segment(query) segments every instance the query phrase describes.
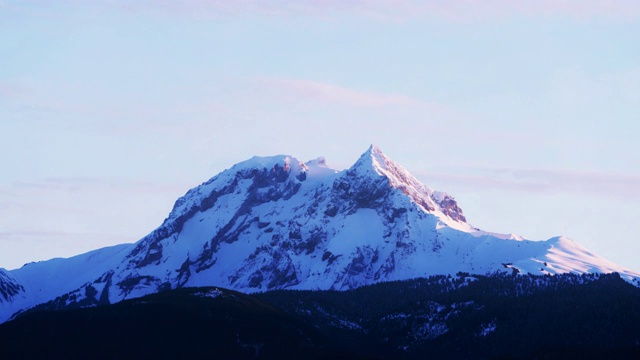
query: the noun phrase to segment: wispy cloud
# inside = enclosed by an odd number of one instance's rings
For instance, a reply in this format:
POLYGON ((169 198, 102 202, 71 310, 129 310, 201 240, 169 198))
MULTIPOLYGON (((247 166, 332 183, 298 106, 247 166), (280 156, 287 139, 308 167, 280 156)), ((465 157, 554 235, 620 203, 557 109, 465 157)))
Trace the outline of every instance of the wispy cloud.
POLYGON ((103 246, 136 241, 161 223, 169 212, 174 201, 185 192, 188 186, 154 183, 130 179, 79 177, 56 177, 18 182, 7 185, 0 184, 0 267, 17 267, 28 261, 48 259, 53 256, 70 256, 103 246))
POLYGON ((584 107, 594 103, 599 105, 603 103, 611 105, 617 103, 625 103, 637 107, 640 103, 640 68, 625 69, 621 71, 598 74, 591 74, 581 67, 570 67, 559 70, 552 79, 550 95, 557 101, 566 104, 570 104, 574 108, 579 106, 584 107))
POLYGON ((22 86, 12 83, 0 81, 0 99, 5 98, 11 98, 16 97, 25 93, 26 89, 22 86))
MULTIPOLYGON (((113 226, 128 223, 133 224, 144 219, 156 223, 171 210, 171 204, 188 189, 189 185, 154 183, 130 179, 75 177, 58 177, 36 180, 15 182, 11 184, 0 184, 0 229, 7 228, 19 229, 23 227, 40 231, 57 231, 67 228, 85 227, 91 224, 103 231, 113 226), (115 213, 112 209, 119 209, 115 213)), ((149 228, 159 224, 152 223, 149 228)))
POLYGON ((45 231, 0 231, 0 268, 14 269, 31 262, 46 260, 56 257, 69 257, 107 246, 134 242, 136 239, 126 235, 109 233, 87 232, 45 231))
MULTIPOLYGON (((246 93, 238 96, 260 104, 257 108, 268 108, 274 104, 283 109, 298 109, 311 116, 319 114, 326 118, 331 116, 332 112, 336 114, 337 125, 345 119, 345 114, 350 114, 351 120, 359 119, 370 124, 375 119, 384 120, 395 117, 397 129, 389 129, 385 131, 398 131, 412 125, 417 129, 426 126, 435 131, 449 131, 461 126, 460 123, 471 121, 472 116, 446 104, 425 99, 410 96, 392 91, 386 92, 358 89, 337 84, 317 81, 308 79, 263 77, 255 80, 251 93, 246 93)), ((325 118, 324 123, 328 123, 325 118)))
POLYGON ((14 183, 9 187, 5 186, 0 188, 0 195, 4 190, 5 194, 10 191, 14 192, 27 191, 74 191, 80 193, 84 192, 109 191, 114 191, 128 193, 142 192, 146 194, 163 193, 171 193, 183 191, 186 187, 185 185, 162 185, 150 182, 129 179, 125 179, 94 177, 52 177, 43 179, 28 181, 19 181, 14 183))
POLYGON ((5 231, 0 233, 0 241, 11 241, 27 239, 32 239, 39 242, 48 242, 54 239, 76 239, 80 238, 85 239, 94 239, 97 237, 104 238, 106 237, 116 239, 120 242, 125 243, 135 240, 123 235, 99 233, 81 233, 58 231, 21 231, 9 232, 5 231))
POLYGON ((637 19, 640 15, 640 2, 625 0, 616 1, 604 0, 488 0, 484 1, 468 0, 441 1, 437 0, 420 1, 416 0, 324 0, 294 1, 286 0, 264 1, 238 0, 234 1, 214 0, 163 1, 153 0, 136 0, 132 1, 116 1, 112 3, 128 11, 161 13, 176 16, 209 17, 222 17, 249 14, 285 16, 311 16, 321 18, 330 18, 343 15, 357 16, 386 21, 392 21, 426 17, 457 21, 470 21, 487 20, 515 16, 566 16, 586 20, 597 18, 612 19, 637 19))
POLYGON ((337 85, 309 80, 302 79, 280 78, 260 78, 257 83, 267 92, 275 92, 281 95, 284 99, 297 101, 303 99, 317 101, 327 103, 337 103, 354 106, 371 107, 396 106, 401 106, 422 107, 426 105, 423 101, 407 96, 399 94, 387 93, 380 93, 368 91, 361 91, 337 85))
POLYGON ((264 77, 255 80, 255 85, 259 90, 254 89, 254 94, 263 99, 273 99, 277 102, 287 103, 296 105, 307 104, 322 109, 327 109, 341 107, 347 109, 380 112, 389 112, 389 114, 403 114, 402 117, 408 119, 417 119, 436 118, 448 120, 447 127, 452 129, 455 123, 461 119, 468 119, 470 116, 446 104, 392 92, 381 92, 357 89, 340 85, 305 79, 283 78, 264 77))
POLYGON ((429 1, 422 6, 423 13, 432 13, 439 17, 455 20, 487 20, 517 16, 541 17, 558 16, 565 16, 581 20, 603 19, 620 20, 626 19, 630 20, 640 18, 640 3, 635 1, 583 0, 522 0, 518 1, 502 0, 490 0, 484 1, 466 0, 444 2, 436 1, 429 1))
POLYGON ((94 187, 106 183, 106 179, 90 178, 85 178, 75 177, 73 178, 48 178, 36 181, 20 181, 13 184, 13 188, 24 189, 67 189, 80 188, 89 186, 94 187))
POLYGON ((640 175, 632 174, 618 174, 595 172, 548 170, 540 169, 534 170, 482 169, 466 169, 462 171, 436 171, 432 172, 420 171, 415 173, 426 182, 434 182, 476 190, 503 190, 519 192, 548 193, 575 193, 605 197, 611 197, 627 199, 640 199, 640 175))
POLYGON ((282 0, 259 1, 253 0, 185 0, 181 1, 161 0, 112 0, 104 2, 83 2, 75 0, 64 0, 51 3, 33 0, 14 2, 0 0, 0 9, 9 14, 25 14, 29 16, 57 18, 64 16, 77 16, 85 12, 89 16, 97 11, 115 10, 135 14, 143 13, 168 17, 187 18, 216 19, 251 15, 298 18, 302 16, 323 19, 333 19, 343 16, 352 16, 381 21, 402 21, 420 18, 428 18, 467 22, 484 21, 517 16, 539 17, 564 16, 582 20, 602 19, 615 20, 635 20, 640 18, 640 2, 633 0, 515 0, 453 0, 449 1, 431 0, 312 0, 304 1, 282 0))
MULTIPOLYGON (((597 193, 606 196, 610 195, 628 198, 633 197, 640 197, 640 175, 616 174, 593 172, 565 171, 539 170, 516 170, 518 171, 510 171, 514 178, 520 181, 525 181, 543 184, 556 191, 569 192, 575 191, 591 193, 597 193)), ((510 173, 504 169, 503 172, 510 173)))

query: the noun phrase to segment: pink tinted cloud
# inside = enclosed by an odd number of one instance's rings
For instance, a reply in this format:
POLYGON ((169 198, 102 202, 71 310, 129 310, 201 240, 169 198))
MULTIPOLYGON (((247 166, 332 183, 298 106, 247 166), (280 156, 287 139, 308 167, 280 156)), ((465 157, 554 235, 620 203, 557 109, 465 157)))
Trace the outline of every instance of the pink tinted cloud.
POLYGON ((0 186, 0 195, 5 195, 10 192, 31 191, 66 191, 89 192, 106 192, 111 191, 127 193, 134 193, 138 194, 142 193, 149 194, 183 192, 186 186, 182 184, 159 184, 141 180, 110 178, 93 177, 53 177, 31 181, 14 182, 11 186, 0 186))
POLYGON ((533 170, 518 170, 510 172, 517 181, 532 181, 545 184, 555 191, 596 193, 600 195, 610 195, 628 198, 635 198, 640 197, 640 176, 628 174, 614 174, 593 172, 571 171, 533 170))
POLYGON ((100 233, 83 233, 59 231, 32 231, 22 230, 24 231, 4 232, 0 232, 0 241, 13 241, 27 239, 33 239, 37 241, 49 241, 52 239, 67 239, 71 238, 94 239, 97 237, 105 237, 115 239, 120 243, 132 242, 131 238, 125 235, 100 233))
POLYGON ((339 85, 304 79, 262 77, 255 80, 252 93, 242 95, 253 98, 257 98, 282 107, 295 106, 308 107, 316 111, 325 111, 329 109, 339 109, 343 111, 355 111, 361 114, 365 113, 386 114, 386 116, 401 116, 407 119, 438 119, 447 121, 446 128, 452 130, 457 128, 459 123, 464 123, 473 117, 446 104, 413 97, 398 93, 355 89, 339 85))
POLYGON ((80 177, 58 177, 26 181, 21 181, 10 184, 0 184, 0 230, 4 227, 24 226, 30 228, 41 226, 45 228, 49 226, 57 227, 75 218, 82 218, 85 225, 99 221, 101 217, 113 219, 122 222, 116 226, 124 227, 124 223, 129 222, 133 217, 127 218, 127 214, 143 218, 165 216, 171 209, 171 203, 188 189, 188 185, 181 184, 153 183, 140 180, 128 179, 80 177), (124 208, 114 213, 109 212, 108 208, 118 208, 120 204, 124 208), (146 213, 139 213, 154 203, 157 208, 152 208, 146 213), (50 219, 57 219, 61 223, 49 222, 50 219))
POLYGON ((613 1, 609 0, 460 0, 445 1, 437 0, 420 1, 416 0, 311 0, 307 1, 275 0, 270 1, 238 0, 231 1, 219 0, 189 0, 185 1, 151 0, 114 1, 113 3, 128 11, 138 12, 142 11, 174 16, 215 17, 215 18, 250 14, 284 16, 310 16, 322 18, 330 18, 343 15, 357 16, 380 20, 400 21, 424 17, 437 18, 453 21, 470 21, 487 20, 515 16, 566 16, 586 20, 597 18, 614 19, 636 19, 640 17, 640 2, 628 0, 613 1))
POLYGON ((80 232, 58 231, 26 231, 17 230, 0 232, 0 268, 15 269, 31 262, 46 260, 58 257, 70 257, 106 246, 110 246, 133 242, 138 239, 126 235, 103 232, 80 232))
POLYGON ((49 3, 35 0, 13 2, 0 0, 0 17, 15 17, 16 15, 60 19, 79 17, 85 18, 93 16, 97 12, 120 11, 136 15, 141 14, 182 19, 220 19, 247 16, 271 16, 295 19, 306 17, 324 20, 335 20, 345 17, 355 17, 384 22, 403 22, 411 20, 439 19, 444 21, 468 23, 492 21, 498 19, 517 17, 540 17, 561 16, 587 21, 602 19, 610 21, 631 21, 640 19, 640 1, 632 0, 444 0, 311 0, 304 1, 284 0, 114 0, 99 2, 91 2, 75 0, 63 0, 49 3))
POLYGON ((69 256, 104 246, 136 241, 161 223, 169 212, 174 201, 185 192, 188 186, 175 185, 163 183, 151 183, 134 179, 122 179, 79 177, 57 177, 52 178, 0 185, 0 267, 16 267, 29 261, 46 259, 55 256, 69 256))
POLYGON ((16 97, 20 95, 25 93, 26 89, 24 87, 14 84, 0 81, 0 99, 5 98, 9 98, 16 97))
POLYGON ((415 11, 421 11, 425 15, 434 15, 441 18, 453 20, 487 20, 517 16, 541 17, 558 16, 565 16, 582 20, 600 19, 611 19, 615 20, 628 19, 637 19, 640 15, 640 2, 624 0, 619 1, 601 0, 487 0, 480 1, 475 0, 460 0, 456 1, 428 1, 419 6, 415 11))
POLYGON ((0 8, 3 14, 20 14, 29 16, 59 18, 112 10, 182 18, 222 18, 248 15, 296 17, 307 16, 323 19, 333 19, 343 16, 353 16, 367 18, 372 20, 401 22, 405 20, 431 18, 459 22, 489 21, 496 19, 517 16, 545 17, 550 16, 566 16, 582 20, 602 19, 617 20, 637 20, 640 16, 640 1, 634 0, 449 0, 311 0, 304 1, 284 0, 112 0, 101 2, 90 2, 75 0, 63 0, 50 3, 34 0, 14 2, 0 0, 0 8))
POLYGON ((263 78, 258 80, 258 85, 269 91, 275 91, 286 99, 295 100, 300 100, 305 99, 315 101, 333 103, 339 103, 348 105, 365 107, 402 106, 410 106, 415 107, 424 106, 423 102, 405 95, 356 90, 337 85, 309 80, 284 78, 263 78))
POLYGON ((616 174, 592 172, 548 170, 518 170, 496 169, 474 169, 476 170, 460 171, 416 172, 421 178, 445 184, 452 184, 476 190, 492 190, 496 189, 509 191, 539 193, 578 193, 603 197, 612 197, 626 199, 640 199, 640 175, 628 174, 616 174))

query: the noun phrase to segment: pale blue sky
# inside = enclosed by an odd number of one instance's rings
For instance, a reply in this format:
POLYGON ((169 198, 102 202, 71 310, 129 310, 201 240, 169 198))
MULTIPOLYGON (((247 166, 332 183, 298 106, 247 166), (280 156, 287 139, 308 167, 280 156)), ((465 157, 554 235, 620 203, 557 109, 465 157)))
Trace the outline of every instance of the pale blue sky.
POLYGON ((161 223, 177 197, 225 168, 254 155, 291 154, 305 161, 323 155, 334 168, 348 168, 372 142, 433 188, 454 194, 472 224, 488 231, 513 232, 535 240, 564 234, 611 260, 640 271, 640 141, 640 3, 633 1, 395 1, 126 1, 56 1, 0 1, 0 267, 15 268, 28 261, 68 256, 106 245, 136 241, 161 223))

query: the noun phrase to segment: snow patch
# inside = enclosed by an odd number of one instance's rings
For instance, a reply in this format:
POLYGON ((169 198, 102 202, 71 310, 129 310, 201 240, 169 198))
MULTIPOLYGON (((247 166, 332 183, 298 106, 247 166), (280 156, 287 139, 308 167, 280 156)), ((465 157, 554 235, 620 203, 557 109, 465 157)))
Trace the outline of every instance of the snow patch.
POLYGON ((194 292, 194 295, 200 297, 213 298, 217 298, 223 295, 222 291, 216 288, 215 289, 211 289, 194 292))
POLYGON ((495 319, 488 323, 482 324, 481 323, 480 330, 478 336, 482 337, 486 337, 488 335, 492 333, 496 330, 496 321, 495 319))

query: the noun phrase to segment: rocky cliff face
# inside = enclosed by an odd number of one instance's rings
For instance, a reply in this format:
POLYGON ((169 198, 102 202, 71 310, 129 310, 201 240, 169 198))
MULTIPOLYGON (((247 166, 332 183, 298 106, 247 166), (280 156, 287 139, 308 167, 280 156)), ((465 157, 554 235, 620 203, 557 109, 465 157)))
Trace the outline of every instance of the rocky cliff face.
POLYGON ((372 146, 348 170, 338 171, 329 168, 323 158, 304 163, 291 156, 256 157, 234 166, 188 192, 176 202, 173 209, 163 224, 135 244, 99 250, 73 258, 33 264, 11 272, 0 272, 0 299, 5 301, 0 322, 18 310, 43 303, 55 308, 110 303, 168 289, 195 286, 219 286, 247 292, 281 289, 348 289, 377 282, 406 279, 438 274, 508 272, 547 274, 570 272, 619 272, 630 282, 640 276, 594 255, 567 238, 556 238, 546 241, 508 240, 503 236, 480 231, 467 223, 462 211, 452 196, 432 190, 382 153, 379 148, 372 146), (44 272, 50 281, 39 281, 44 272))
POLYGON ((15 296, 23 292, 24 292, 24 287, 21 285, 8 273, 4 269, 0 269, 0 302, 11 302, 15 296))

